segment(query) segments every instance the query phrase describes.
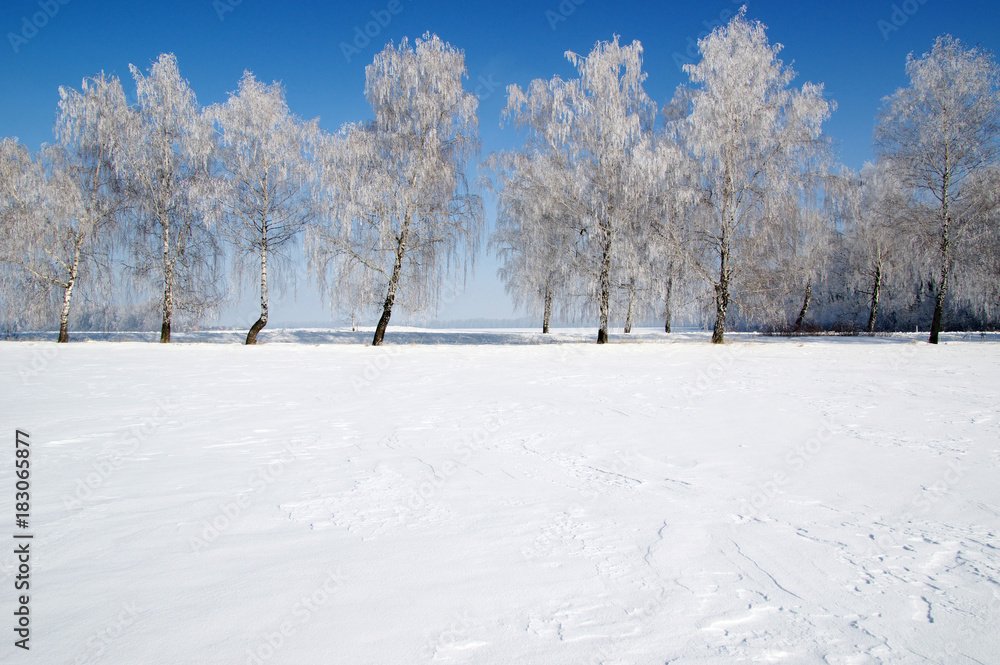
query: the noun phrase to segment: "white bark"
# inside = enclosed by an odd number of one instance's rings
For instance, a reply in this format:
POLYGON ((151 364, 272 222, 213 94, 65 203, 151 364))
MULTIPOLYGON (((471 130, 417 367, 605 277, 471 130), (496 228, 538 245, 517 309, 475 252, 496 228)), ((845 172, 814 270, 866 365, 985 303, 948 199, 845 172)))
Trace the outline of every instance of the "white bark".
POLYGON ((260 315, 248 333, 247 344, 254 344, 258 333, 268 322, 268 261, 270 257, 273 272, 289 265, 289 256, 283 252, 293 245, 316 210, 311 194, 317 177, 312 160, 319 134, 317 121, 303 122, 289 112, 282 87, 276 83, 269 86, 259 83, 250 72, 245 72, 238 89, 225 104, 215 105, 206 110, 206 116, 215 122, 219 132, 217 158, 220 174, 215 181, 215 194, 219 204, 214 212, 224 236, 233 248, 234 268, 243 276, 255 275, 260 287, 260 315))
POLYGON ((445 277, 458 279, 475 256, 484 224, 481 199, 465 180, 467 161, 478 153, 477 98, 462 87, 466 72, 463 52, 427 33, 412 46, 405 38, 397 47, 387 46, 366 69, 366 94, 374 112, 374 121, 349 126, 338 136, 327 140, 322 156, 322 187, 328 207, 324 222, 309 228, 309 262, 327 298, 336 302, 340 295, 331 286, 342 281, 344 273, 368 273, 362 292, 382 294, 380 318, 373 344, 381 344, 394 306, 415 312, 435 305, 445 277))
POLYGON ((834 107, 823 98, 822 86, 807 83, 797 90, 789 87, 796 74, 776 57, 782 47, 769 45, 763 24, 747 21, 743 10, 726 25, 698 42, 702 61, 684 68, 695 88, 679 90, 677 106, 689 108, 688 115, 675 123, 676 131, 699 168, 694 183, 699 192, 697 209, 691 214, 701 251, 695 266, 713 288, 716 314, 712 342, 722 343, 731 301, 758 287, 753 277, 780 253, 782 231, 775 212, 785 199, 798 197, 806 183, 803 165, 825 148, 820 127, 834 107))
POLYGON ((968 48, 948 34, 937 39, 931 51, 919 58, 910 54, 906 65, 911 84, 887 99, 876 132, 876 143, 880 156, 889 158, 903 184, 917 191, 926 208, 924 227, 918 237, 924 245, 936 249, 936 257, 926 271, 936 283, 935 305, 929 341, 936 344, 943 327, 945 302, 956 264, 977 262, 981 254, 974 245, 996 202, 982 182, 993 178, 1000 161, 1000 71, 992 55, 978 48, 968 48))
POLYGON ((126 142, 115 160, 116 168, 129 187, 133 206, 127 225, 131 270, 137 276, 148 280, 149 296, 158 303, 161 314, 161 342, 169 342, 176 314, 180 311, 195 321, 212 310, 221 302, 218 268, 219 248, 207 221, 214 194, 209 172, 214 146, 214 136, 211 124, 202 114, 190 85, 181 78, 175 57, 171 53, 159 56, 146 77, 133 65, 131 70, 137 86, 138 104, 129 112, 126 142))

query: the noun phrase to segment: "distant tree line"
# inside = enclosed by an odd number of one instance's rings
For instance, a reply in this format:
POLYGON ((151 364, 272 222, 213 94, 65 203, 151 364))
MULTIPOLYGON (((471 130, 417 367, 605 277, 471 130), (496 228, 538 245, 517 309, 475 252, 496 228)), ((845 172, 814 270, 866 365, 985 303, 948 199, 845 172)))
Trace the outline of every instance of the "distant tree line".
POLYGON ((436 305, 444 287, 464 279, 486 233, 481 189, 491 190, 497 201, 497 222, 488 239, 507 292, 548 331, 553 317, 597 320, 599 344, 608 341, 609 328, 659 318, 666 333, 679 320, 706 324, 719 344, 732 328, 781 331, 929 329, 932 343, 945 328, 995 327, 1000 293, 1000 76, 993 54, 942 35, 927 54, 906 61, 910 85, 885 98, 874 136, 876 160, 857 172, 835 166, 831 144, 821 127, 836 107, 818 84, 791 85, 797 74, 780 60, 762 25, 741 13, 698 43, 701 60, 683 67, 689 79, 661 109, 645 94, 640 43, 599 42, 587 56, 566 53, 578 76, 510 86, 502 119, 527 135, 523 148, 489 155, 481 179, 467 175, 479 158, 477 97, 462 86, 467 75, 463 52, 432 35, 386 47, 366 69, 366 93, 374 118, 328 133, 290 113, 280 84, 262 84, 248 71, 225 103, 201 107, 172 54, 161 55, 146 73, 132 66, 137 101, 129 103, 119 79, 103 74, 84 80, 80 89, 61 88, 54 142, 33 153, 14 139, 0 140, 0 320, 6 329, 59 325, 59 342, 68 341, 70 326, 119 327, 157 319, 165 343, 176 325, 196 324, 251 287, 260 297, 260 313, 245 339, 251 345, 268 322, 268 293, 289 283, 298 245, 326 303, 355 320, 375 323, 374 346, 382 343, 394 308, 416 313, 436 305))

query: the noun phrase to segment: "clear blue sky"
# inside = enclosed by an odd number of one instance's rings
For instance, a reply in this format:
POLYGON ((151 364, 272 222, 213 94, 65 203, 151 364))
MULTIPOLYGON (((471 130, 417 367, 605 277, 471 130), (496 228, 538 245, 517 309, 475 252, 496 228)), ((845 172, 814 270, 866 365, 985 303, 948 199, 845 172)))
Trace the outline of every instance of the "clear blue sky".
MULTIPOLYGON (((587 53, 596 42, 619 34, 624 42, 643 42, 648 94, 662 105, 685 78, 675 64, 707 29, 736 10, 741 3, 724 0, 697 3, 668 0, 623 3, 606 0, 518 0, 488 3, 370 0, 349 3, 308 1, 279 3, 260 0, 158 0, 119 2, 92 0, 4 0, 0 8, 0 136, 15 136, 33 149, 50 140, 60 84, 78 87, 82 78, 103 71, 119 75, 129 94, 134 94, 128 69, 130 62, 145 70, 161 52, 173 52, 202 105, 221 101, 235 88, 244 68, 252 70, 260 80, 282 80, 292 111, 305 118, 319 117, 324 128, 335 131, 342 123, 366 118, 370 112, 363 96, 364 67, 386 43, 430 31, 465 51, 472 90, 479 92, 483 154, 517 145, 515 131, 498 127, 507 84, 573 73, 563 55, 566 50, 587 53), (377 35, 348 62, 342 44, 353 44, 357 29, 389 16, 388 24, 367 26, 377 35)), ((926 53, 936 36, 949 31, 964 42, 1000 52, 1000 7, 995 0, 853 0, 833 2, 749 0, 748 16, 767 24, 770 41, 784 44, 783 59, 794 64, 799 80, 822 83, 839 108, 825 128, 838 145, 840 161, 857 169, 871 156, 871 132, 882 98, 906 83, 904 64, 908 52, 926 53)), ((495 276, 495 262, 483 255, 469 289, 439 312, 440 319, 513 316, 512 308, 495 276)), ((289 298, 272 309, 273 325, 326 318, 314 293, 300 288, 296 303, 289 298)))

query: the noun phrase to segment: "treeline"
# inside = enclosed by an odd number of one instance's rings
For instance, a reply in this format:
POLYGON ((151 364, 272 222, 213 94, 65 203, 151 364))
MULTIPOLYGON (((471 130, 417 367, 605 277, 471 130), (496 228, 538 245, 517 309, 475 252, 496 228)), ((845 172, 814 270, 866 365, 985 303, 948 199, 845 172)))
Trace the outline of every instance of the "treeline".
POLYGON ((132 66, 137 101, 129 104, 119 79, 104 74, 85 80, 79 90, 62 87, 54 142, 33 154, 12 138, 0 142, 0 312, 6 328, 60 324, 59 341, 67 341, 71 323, 115 326, 156 316, 166 343, 176 322, 198 323, 251 284, 260 297, 260 314, 245 340, 252 345, 268 321, 269 291, 290 281, 298 245, 326 302, 354 320, 376 323, 373 345, 381 344, 394 307, 416 312, 434 306, 446 285, 460 283, 486 234, 481 190, 491 189, 498 202, 496 227, 488 240, 509 294, 548 328, 552 317, 597 319, 599 342, 607 342, 609 327, 658 318, 669 333, 673 321, 707 323, 720 343, 727 329, 868 331, 930 328, 933 342, 944 327, 994 327, 1000 294, 1000 76, 992 54, 944 35, 927 54, 907 60, 910 86, 885 99, 874 136, 877 160, 857 173, 836 166, 822 126, 836 107, 818 84, 791 85, 795 77, 759 24, 740 14, 699 43, 701 61, 684 67, 689 80, 662 109, 645 94, 640 43, 599 42, 588 56, 566 53, 578 77, 534 81, 525 89, 510 85, 502 122, 520 128, 528 138, 523 148, 488 156, 482 179, 466 176, 479 157, 477 97, 464 88, 464 53, 434 36, 387 46, 366 69, 366 93, 374 118, 330 133, 290 113, 281 86, 261 84, 248 71, 225 103, 201 108, 172 55, 162 55, 145 74, 132 66))
POLYGON ((445 279, 453 279, 476 249, 483 232, 482 201, 464 175, 478 147, 476 97, 463 89, 464 54, 434 36, 426 35, 411 46, 407 40, 383 50, 366 70, 366 91, 375 119, 330 134, 290 113, 281 86, 260 84, 248 71, 225 103, 202 108, 171 54, 161 55, 146 74, 131 66, 137 101, 129 105, 119 79, 102 74, 84 81, 81 89, 61 88, 55 142, 32 154, 15 140, 4 139, 0 147, 0 288, 5 327, 49 324, 58 316, 60 341, 66 342, 76 300, 83 294, 90 319, 159 318, 162 342, 168 342, 177 318, 188 324, 203 320, 250 283, 260 295, 260 314, 246 335, 251 345, 268 322, 269 291, 293 271, 294 246, 305 240, 309 268, 329 302, 355 314, 381 310, 374 344, 380 344, 397 298, 405 308, 419 309, 433 302, 445 279))
POLYGON ((511 85, 504 118, 529 134, 525 148, 490 158, 500 210, 491 246, 501 258, 501 276, 516 302, 540 314, 545 330, 552 314, 597 316, 601 343, 612 320, 630 330, 634 321, 658 318, 668 333, 677 317, 712 327, 714 342, 721 343, 727 328, 796 332, 823 330, 865 331, 929 329, 934 343, 944 326, 982 328, 996 326, 1000 270, 1000 75, 992 55, 947 36, 937 39, 929 53, 906 61, 911 85, 885 99, 874 138, 877 160, 857 173, 837 166, 822 126, 835 107, 818 84, 791 85, 796 74, 777 57, 782 47, 769 44, 764 27, 741 13, 699 43, 701 61, 684 67, 690 83, 680 86, 663 111, 644 93, 641 44, 599 43, 587 57, 567 53, 579 77, 533 81, 526 90, 511 85))

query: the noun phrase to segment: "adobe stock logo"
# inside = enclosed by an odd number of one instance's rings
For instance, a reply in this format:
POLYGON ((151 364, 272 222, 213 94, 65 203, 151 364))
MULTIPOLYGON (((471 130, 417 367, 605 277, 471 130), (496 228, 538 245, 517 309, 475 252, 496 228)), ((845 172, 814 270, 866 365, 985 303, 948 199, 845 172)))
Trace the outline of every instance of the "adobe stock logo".
POLYGON ((241 4, 243 0, 214 0, 212 4, 221 23, 224 21, 227 13, 234 12, 236 7, 241 4))
POLYGON ((900 4, 893 4, 891 7, 892 11, 888 20, 882 19, 877 22, 877 26, 885 41, 889 40, 891 34, 900 30, 909 20, 913 16, 917 13, 922 5, 926 4, 927 0, 905 0, 900 4))
POLYGON ((369 21, 362 26, 355 26, 353 38, 350 43, 342 41, 339 46, 347 63, 350 63, 354 56, 359 55, 392 21, 393 17, 401 13, 405 8, 400 0, 389 0, 384 9, 369 11, 373 20, 369 21))
POLYGON ((20 49, 38 34, 41 29, 48 25, 49 21, 58 14, 62 6, 68 4, 71 0, 40 0, 37 4, 40 10, 31 15, 22 17, 20 30, 18 33, 8 32, 7 37, 15 54, 19 53, 20 49))
POLYGON ((545 11, 545 17, 552 31, 556 30, 561 22, 565 22, 576 11, 577 7, 583 4, 587 0, 562 0, 557 7, 558 12, 550 9, 545 11))

